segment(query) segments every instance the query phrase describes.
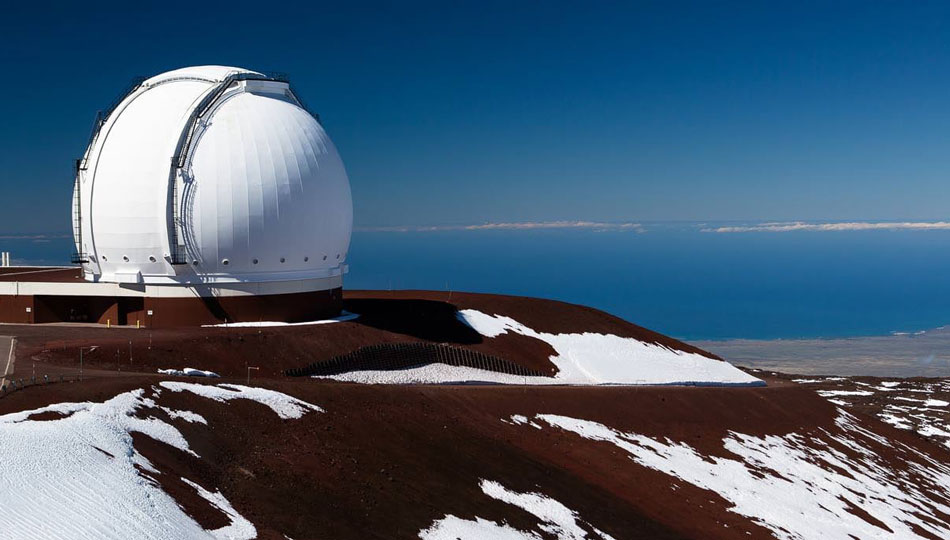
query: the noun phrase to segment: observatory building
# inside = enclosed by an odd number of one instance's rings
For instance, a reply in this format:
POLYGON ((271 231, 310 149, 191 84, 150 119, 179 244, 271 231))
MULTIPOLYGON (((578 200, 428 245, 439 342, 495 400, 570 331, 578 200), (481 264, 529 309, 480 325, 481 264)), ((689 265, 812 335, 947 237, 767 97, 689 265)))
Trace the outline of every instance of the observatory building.
POLYGON ((292 90, 286 77, 223 66, 199 66, 171 71, 133 84, 113 106, 98 115, 85 154, 77 160, 72 215, 76 248, 70 268, 0 268, 0 322, 87 321, 146 326, 174 326, 243 321, 302 321, 340 313, 342 280, 352 227, 352 201, 348 179, 341 158, 318 120, 292 90))

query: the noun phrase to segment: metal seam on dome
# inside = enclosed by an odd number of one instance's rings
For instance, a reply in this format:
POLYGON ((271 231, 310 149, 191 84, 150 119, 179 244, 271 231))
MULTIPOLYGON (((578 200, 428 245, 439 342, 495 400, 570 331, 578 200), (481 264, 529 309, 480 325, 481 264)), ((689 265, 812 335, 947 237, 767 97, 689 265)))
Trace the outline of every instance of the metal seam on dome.
POLYGON ((152 82, 154 83, 143 83, 143 86, 150 88, 154 88, 167 83, 185 81, 203 82, 213 84, 220 82, 220 80, 196 76, 179 76, 152 82))
POLYGON ((312 111, 293 90, 294 89, 288 87, 287 92, 288 96, 301 108, 306 111, 316 120, 318 124, 322 124, 319 114, 312 111))
POLYGON ((144 77, 135 77, 122 94, 105 109, 98 111, 94 123, 83 158, 77 161, 77 170, 86 170, 89 155, 93 146, 97 140, 102 128, 111 116, 120 105, 141 87, 146 86, 144 77))
POLYGON ((207 92, 201 100, 192 110, 179 138, 171 163, 169 174, 168 201, 169 208, 166 214, 168 219, 168 230, 170 261, 173 265, 187 264, 186 257, 186 247, 180 243, 179 231, 184 225, 180 212, 178 197, 177 180, 180 172, 184 167, 193 148, 194 137, 204 117, 225 94, 233 82, 253 80, 289 83, 288 78, 277 75, 270 76, 255 72, 231 72, 207 92))

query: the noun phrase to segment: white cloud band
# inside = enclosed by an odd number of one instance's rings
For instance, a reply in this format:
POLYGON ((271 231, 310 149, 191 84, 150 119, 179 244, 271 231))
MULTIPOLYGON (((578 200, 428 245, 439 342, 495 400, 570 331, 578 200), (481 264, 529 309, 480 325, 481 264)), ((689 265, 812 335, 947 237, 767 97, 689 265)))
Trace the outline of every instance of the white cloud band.
POLYGON ((497 222, 469 225, 416 226, 376 227, 370 227, 356 228, 362 232, 414 232, 447 231, 504 230, 533 230, 556 229, 580 229, 598 231, 622 231, 645 232, 644 228, 638 223, 627 222, 617 223, 586 221, 547 221, 543 222, 497 222))
POLYGON ((851 222, 829 223, 783 222, 762 223, 750 226, 732 226, 713 228, 704 228, 701 232, 722 233, 770 232, 812 231, 855 231, 878 230, 950 230, 950 222, 851 222))

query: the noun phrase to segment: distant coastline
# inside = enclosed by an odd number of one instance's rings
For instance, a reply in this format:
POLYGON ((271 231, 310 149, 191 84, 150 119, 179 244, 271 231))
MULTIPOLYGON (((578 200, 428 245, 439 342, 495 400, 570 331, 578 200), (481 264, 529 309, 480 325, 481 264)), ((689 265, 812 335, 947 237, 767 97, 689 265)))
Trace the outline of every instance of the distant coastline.
POLYGON ((942 326, 937 328, 912 332, 893 332, 887 335, 840 338, 781 339, 761 340, 756 339, 696 340, 689 343, 714 353, 737 365, 753 368, 808 375, 826 375, 900 377, 950 377, 950 328, 942 326))

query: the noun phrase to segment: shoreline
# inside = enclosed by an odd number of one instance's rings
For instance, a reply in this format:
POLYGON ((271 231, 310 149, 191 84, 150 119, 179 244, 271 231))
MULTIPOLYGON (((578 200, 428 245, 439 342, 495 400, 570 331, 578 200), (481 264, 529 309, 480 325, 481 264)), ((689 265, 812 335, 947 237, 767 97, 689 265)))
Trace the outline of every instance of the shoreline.
POLYGON ((950 329, 943 326, 930 330, 912 333, 895 333, 888 335, 838 338, 774 339, 768 340, 746 339, 714 340, 694 340, 689 343, 718 355, 735 364, 745 367, 807 375, 831 375, 897 377, 950 377, 950 329))
POLYGON ((843 340, 875 338, 898 337, 908 337, 912 338, 936 332, 947 330, 949 331, 950 325, 943 325, 936 327, 930 327, 924 330, 908 331, 902 331, 894 330, 887 333, 851 334, 823 336, 825 335, 813 336, 778 337, 717 337, 691 338, 678 336, 675 338, 685 342, 694 343, 723 343, 739 341, 753 341, 757 342, 772 341, 810 341, 843 340))

